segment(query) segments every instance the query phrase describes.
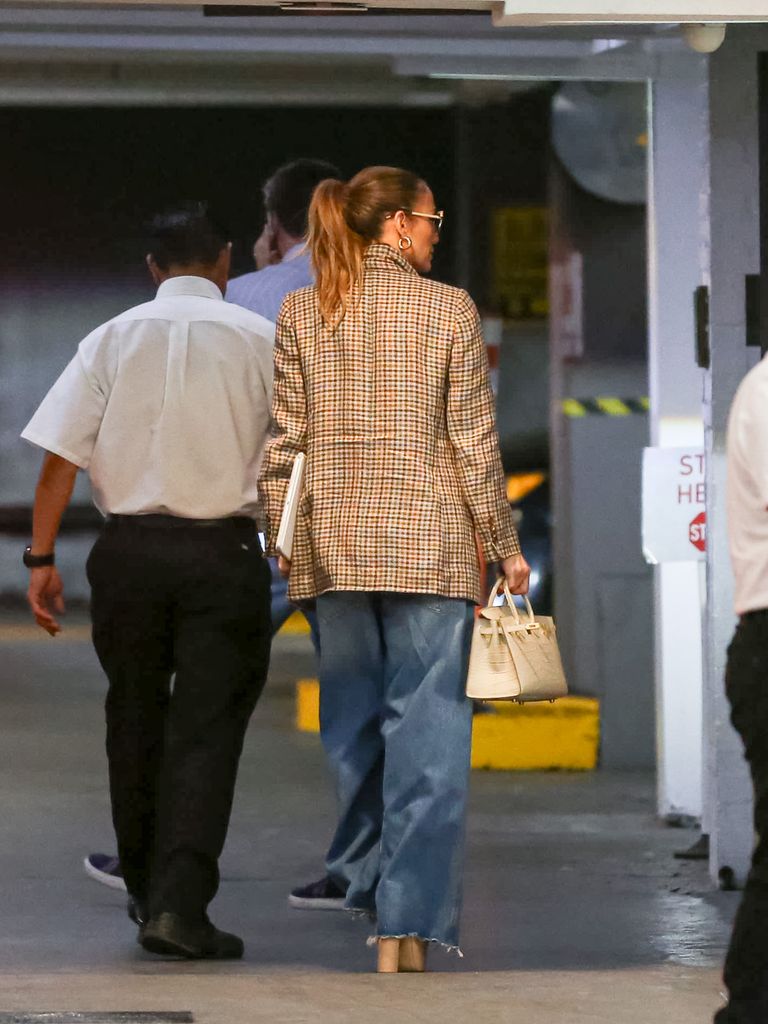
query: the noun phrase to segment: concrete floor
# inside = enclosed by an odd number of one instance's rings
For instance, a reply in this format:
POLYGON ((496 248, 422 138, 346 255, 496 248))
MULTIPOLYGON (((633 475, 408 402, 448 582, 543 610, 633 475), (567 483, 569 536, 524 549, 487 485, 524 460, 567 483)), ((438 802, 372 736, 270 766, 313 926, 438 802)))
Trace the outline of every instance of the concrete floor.
POLYGON ((428 976, 374 976, 373 953, 366 946, 367 926, 342 914, 297 912, 287 907, 285 897, 291 885, 318 877, 333 821, 333 801, 318 739, 292 730, 293 681, 314 669, 307 639, 286 637, 276 641, 270 684, 251 726, 213 919, 246 939, 246 960, 233 964, 161 962, 139 949, 120 894, 88 880, 80 867, 85 852, 113 848, 106 791, 102 713, 103 681, 82 620, 75 619, 56 641, 7 620, 0 622, 0 887, 0 1012, 72 1010, 190 1010, 204 1024, 271 1021, 281 1024, 391 1024, 392 1020, 486 1024, 615 1024, 706 1023, 719 1003, 720 968, 737 896, 712 891, 704 865, 673 861, 672 851, 688 846, 696 835, 660 827, 653 818, 653 779, 642 775, 473 774, 462 959, 435 952, 428 976))

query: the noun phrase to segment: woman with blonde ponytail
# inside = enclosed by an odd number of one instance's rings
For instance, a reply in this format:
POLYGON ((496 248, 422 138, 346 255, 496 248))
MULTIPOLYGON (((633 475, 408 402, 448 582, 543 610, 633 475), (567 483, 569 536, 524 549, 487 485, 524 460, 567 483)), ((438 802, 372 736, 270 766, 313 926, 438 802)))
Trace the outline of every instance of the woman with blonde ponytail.
POLYGON ((321 737, 337 778, 341 817, 327 860, 328 876, 346 893, 346 908, 367 913, 377 920, 378 970, 386 973, 424 970, 426 943, 457 949, 463 866, 463 837, 471 735, 471 707, 465 685, 474 604, 480 596, 476 536, 488 562, 500 562, 513 593, 526 593, 529 575, 507 502, 485 352, 477 310, 466 292, 419 276, 429 271, 443 218, 426 183, 407 170, 371 166, 345 183, 332 179, 318 185, 311 204, 309 243, 317 284, 286 297, 277 324, 273 413, 276 429, 266 451, 260 488, 268 520, 267 551, 272 555, 293 461, 301 451, 308 459, 291 560, 280 559, 293 601, 316 600, 321 640, 321 737))
POLYGON ((352 287, 362 277, 363 255, 366 245, 365 239, 349 227, 345 217, 346 206, 349 196, 349 187, 338 180, 328 179, 320 184, 315 190, 310 208, 308 246, 311 252, 316 279, 319 309, 324 322, 330 323, 337 314, 340 320, 344 315, 352 287))

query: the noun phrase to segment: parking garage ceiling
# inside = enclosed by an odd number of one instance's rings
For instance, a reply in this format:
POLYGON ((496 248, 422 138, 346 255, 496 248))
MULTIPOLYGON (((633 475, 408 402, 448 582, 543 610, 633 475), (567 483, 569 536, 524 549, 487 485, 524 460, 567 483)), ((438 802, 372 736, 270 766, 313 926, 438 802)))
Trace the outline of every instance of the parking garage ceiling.
MULTIPOLYGON (((440 106, 495 101, 545 80, 644 80, 653 76, 658 61, 674 53, 682 62, 691 58, 677 24, 576 24, 572 14, 570 24, 503 25, 502 6, 481 0, 366 0, 367 11, 334 1, 333 13, 318 14, 317 8, 277 7, 272 3, 190 5, 178 3, 34 3, 0 1, 0 105, 196 105, 367 105, 440 106), (396 2, 401 10, 384 12, 396 2)), ((729 0, 735 7, 746 0, 729 0)))
MULTIPOLYGON (((764 0, 245 0, 240 4, 227 0, 208 0, 208 7, 236 8, 241 7, 265 7, 277 10, 328 14, 373 11, 400 11, 437 12, 444 11, 491 12, 495 24, 502 26, 563 26, 583 24, 621 24, 729 22, 755 22, 768 21, 768 12, 764 0)), ((105 9, 132 6, 146 7, 153 0, 104 0, 97 6, 90 0, 79 0, 82 6, 105 9)), ((163 0, 162 6, 193 8, 199 6, 186 0, 163 0)), ((59 6, 79 6, 77 0, 64 0, 59 6)), ((38 6, 31 0, 28 6, 38 6)), ((26 0, 18 0, 23 6, 26 0)))

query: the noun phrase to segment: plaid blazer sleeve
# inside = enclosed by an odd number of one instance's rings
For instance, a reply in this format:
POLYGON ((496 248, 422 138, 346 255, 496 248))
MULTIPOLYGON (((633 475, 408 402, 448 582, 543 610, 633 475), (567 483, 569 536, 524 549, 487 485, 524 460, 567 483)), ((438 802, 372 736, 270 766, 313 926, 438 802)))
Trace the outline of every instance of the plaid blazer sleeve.
POLYGON ((460 291, 448 375, 447 410, 447 429, 455 453, 460 482, 486 561, 495 562, 520 552, 520 544, 507 497, 495 418, 494 401, 489 379, 487 355, 477 309, 466 292, 460 291))
POLYGON ((307 408, 306 395, 298 347, 292 317, 291 295, 283 302, 277 321, 274 354, 274 376, 272 406, 272 430, 265 451, 259 485, 260 496, 266 521, 266 554, 272 556, 277 554, 275 546, 288 485, 295 457, 299 452, 306 452, 307 438, 307 408))

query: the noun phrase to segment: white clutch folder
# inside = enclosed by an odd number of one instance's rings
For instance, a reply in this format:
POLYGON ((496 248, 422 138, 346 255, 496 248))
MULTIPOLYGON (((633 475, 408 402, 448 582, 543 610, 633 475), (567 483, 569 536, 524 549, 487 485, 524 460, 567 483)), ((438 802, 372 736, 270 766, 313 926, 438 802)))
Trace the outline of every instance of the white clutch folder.
POLYGON ((276 544, 277 551, 287 559, 291 561, 297 515, 303 486, 306 458, 305 453, 299 453, 295 458, 280 523, 276 544))

